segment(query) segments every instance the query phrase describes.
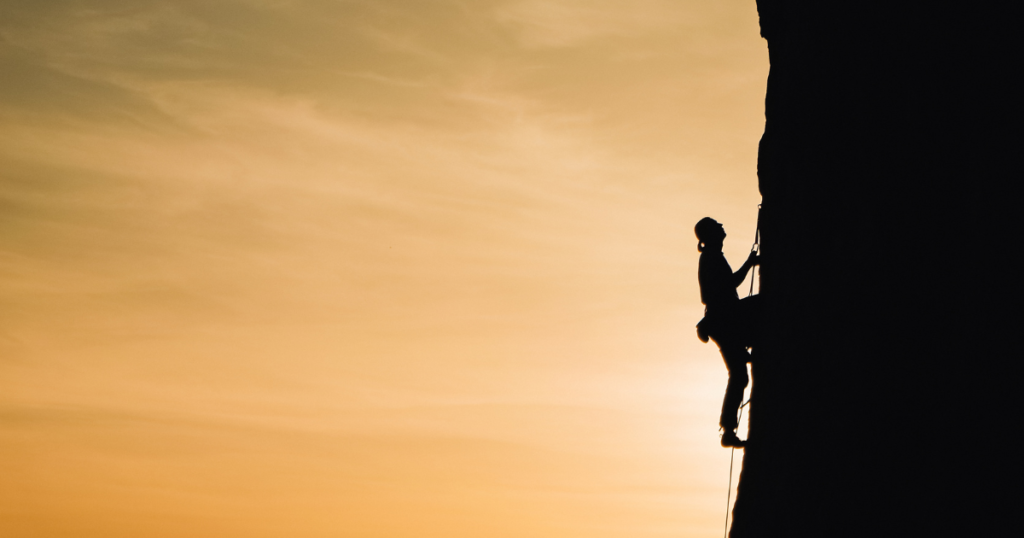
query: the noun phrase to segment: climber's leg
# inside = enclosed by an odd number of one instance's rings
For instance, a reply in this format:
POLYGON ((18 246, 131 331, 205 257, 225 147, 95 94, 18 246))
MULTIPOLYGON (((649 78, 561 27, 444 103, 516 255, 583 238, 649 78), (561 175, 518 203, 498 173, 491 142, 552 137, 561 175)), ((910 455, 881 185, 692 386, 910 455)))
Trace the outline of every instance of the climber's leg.
POLYGON ((760 295, 755 295, 740 300, 738 310, 734 324, 734 339, 745 347, 756 347, 759 341, 762 306, 762 299, 760 295))
POLYGON ((735 431, 738 425, 738 411, 742 401, 744 391, 748 383, 748 377, 746 365, 750 358, 750 354, 742 346, 721 346, 722 355, 729 373, 729 379, 723 401, 723 405, 720 420, 720 425, 723 430, 723 446, 738 446, 739 439, 735 436, 735 431))

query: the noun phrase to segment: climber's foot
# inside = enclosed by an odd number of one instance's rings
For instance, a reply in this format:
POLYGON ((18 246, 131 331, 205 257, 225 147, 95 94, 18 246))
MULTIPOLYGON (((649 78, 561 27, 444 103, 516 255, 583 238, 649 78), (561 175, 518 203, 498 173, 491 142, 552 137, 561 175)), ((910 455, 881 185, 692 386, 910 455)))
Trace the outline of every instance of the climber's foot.
POLYGON ((734 431, 730 430, 726 430, 722 435, 721 444, 723 447, 742 448, 745 446, 745 441, 739 439, 734 431))

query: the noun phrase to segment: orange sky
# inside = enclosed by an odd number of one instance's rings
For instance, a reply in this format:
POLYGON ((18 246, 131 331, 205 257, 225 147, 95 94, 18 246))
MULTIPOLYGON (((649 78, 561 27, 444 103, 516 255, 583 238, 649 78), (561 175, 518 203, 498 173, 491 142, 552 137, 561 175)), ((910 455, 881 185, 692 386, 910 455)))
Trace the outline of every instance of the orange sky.
POLYGON ((395 1, 285 0, 48 2, 0 0, 0 535, 7 537, 663 537, 717 536, 723 529, 729 451, 718 447, 717 418, 727 375, 716 349, 698 342, 692 327, 701 316, 692 225, 702 216, 715 216, 732 232, 725 253, 737 266, 750 247, 759 198, 755 172, 768 62, 753 1, 395 1))

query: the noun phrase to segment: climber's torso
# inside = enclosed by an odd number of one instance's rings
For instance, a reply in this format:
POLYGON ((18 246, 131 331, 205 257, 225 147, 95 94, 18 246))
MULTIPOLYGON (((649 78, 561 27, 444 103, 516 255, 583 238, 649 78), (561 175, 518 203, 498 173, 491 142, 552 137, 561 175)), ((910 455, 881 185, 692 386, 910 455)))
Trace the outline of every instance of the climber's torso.
POLYGON ((698 276, 702 303, 706 305, 708 313, 731 310, 738 305, 739 301, 738 293, 734 284, 734 274, 729 264, 721 251, 706 251, 700 254, 698 276))

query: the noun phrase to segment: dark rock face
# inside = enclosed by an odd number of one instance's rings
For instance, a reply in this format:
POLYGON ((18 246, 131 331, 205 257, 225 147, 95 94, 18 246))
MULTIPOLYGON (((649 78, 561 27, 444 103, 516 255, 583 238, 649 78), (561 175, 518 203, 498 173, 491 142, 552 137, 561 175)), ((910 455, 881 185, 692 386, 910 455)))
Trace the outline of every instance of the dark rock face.
POLYGON ((1012 73, 1021 66, 998 23, 1004 18, 964 6, 944 13, 933 5, 778 0, 758 0, 762 34, 768 41, 771 66, 766 99, 766 129, 760 145, 758 176, 763 197, 761 290, 766 306, 763 342, 755 351, 750 432, 734 514, 731 537, 980 535, 1006 523, 1011 514, 999 485, 1012 479, 1002 464, 1014 436, 1010 406, 1022 353, 1010 345, 1019 331, 1014 286, 1024 275, 1014 276, 1016 217, 1024 213, 1013 188, 1022 175, 1012 162, 1020 150, 1015 148, 1012 73))

